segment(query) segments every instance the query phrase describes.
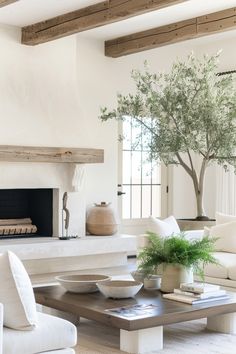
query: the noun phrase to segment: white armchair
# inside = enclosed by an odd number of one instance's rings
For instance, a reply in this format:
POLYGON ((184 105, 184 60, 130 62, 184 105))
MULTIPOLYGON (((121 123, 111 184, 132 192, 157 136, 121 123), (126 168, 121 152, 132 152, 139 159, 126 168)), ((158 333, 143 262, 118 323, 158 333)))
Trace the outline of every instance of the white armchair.
POLYGON ((75 354, 74 350, 70 347, 76 346, 77 336, 76 327, 71 323, 60 318, 38 312, 38 324, 36 328, 30 331, 15 330, 3 326, 3 305, 0 303, 0 354, 34 354, 38 353, 49 354, 75 354))
POLYGON ((38 312, 30 279, 20 259, 13 253, 9 251, 0 255, 0 350, 0 354, 37 354, 41 353, 48 354, 76 354, 71 347, 75 346, 77 341, 77 331, 75 326, 71 323, 63 319, 39 312, 38 312))

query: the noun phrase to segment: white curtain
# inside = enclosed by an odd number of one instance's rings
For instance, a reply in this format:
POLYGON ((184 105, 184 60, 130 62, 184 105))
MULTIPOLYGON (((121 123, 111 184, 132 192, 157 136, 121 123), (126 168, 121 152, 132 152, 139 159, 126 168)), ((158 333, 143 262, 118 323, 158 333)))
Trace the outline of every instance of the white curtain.
POLYGON ((233 169, 230 165, 229 167, 229 171, 227 173, 222 166, 217 166, 216 169, 217 176, 216 207, 216 211, 217 211, 229 214, 236 215, 236 176, 234 172, 234 167, 233 169))

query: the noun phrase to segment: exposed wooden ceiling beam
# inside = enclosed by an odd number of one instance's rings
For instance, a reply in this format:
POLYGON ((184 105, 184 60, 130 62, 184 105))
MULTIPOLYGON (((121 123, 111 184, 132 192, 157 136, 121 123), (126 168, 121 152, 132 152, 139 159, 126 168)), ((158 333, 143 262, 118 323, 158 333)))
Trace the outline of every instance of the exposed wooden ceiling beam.
POLYGON ((109 57, 114 57, 114 58, 147 50, 175 43, 182 41, 229 30, 236 29, 236 8, 233 8, 225 10, 219 12, 213 13, 183 21, 133 34, 111 40, 105 42, 105 55, 109 57))
POLYGON ((145 13, 184 2, 190 0, 111 0, 107 0, 63 15, 22 28, 22 44, 34 45, 54 40, 66 36, 87 30, 122 20, 145 13))
POLYGON ((0 0, 0 8, 6 6, 15 2, 20 1, 18 0, 0 0))

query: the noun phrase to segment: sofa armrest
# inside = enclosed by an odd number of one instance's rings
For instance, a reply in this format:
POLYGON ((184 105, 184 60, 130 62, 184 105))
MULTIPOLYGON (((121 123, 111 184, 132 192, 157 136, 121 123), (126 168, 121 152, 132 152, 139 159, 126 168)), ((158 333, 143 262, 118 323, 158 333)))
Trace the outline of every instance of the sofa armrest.
POLYGON ((2 347, 3 337, 2 339, 3 333, 3 306, 0 302, 0 354, 2 354, 2 347))

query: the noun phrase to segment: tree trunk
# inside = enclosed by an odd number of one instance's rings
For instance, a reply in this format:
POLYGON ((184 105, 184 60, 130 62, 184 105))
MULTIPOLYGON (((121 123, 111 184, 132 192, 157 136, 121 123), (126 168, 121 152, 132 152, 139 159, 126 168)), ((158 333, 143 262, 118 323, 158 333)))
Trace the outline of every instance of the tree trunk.
POLYGON ((206 215, 203 204, 204 186, 204 182, 206 169, 208 161, 205 159, 203 159, 203 160, 200 172, 199 179, 199 181, 197 177, 195 173, 195 175, 193 178, 193 181, 196 199, 197 209, 197 215, 196 219, 199 220, 209 220, 209 219, 206 215), (194 178, 195 176, 196 176, 196 178, 194 178))
POLYGON ((198 190, 197 193, 195 192, 196 197, 197 211, 197 215, 196 219, 200 220, 204 220, 209 218, 206 215, 203 204, 203 189, 202 191, 198 190))
POLYGON ((179 153, 176 153, 176 156, 180 164, 185 170, 191 178, 193 182, 194 189, 196 198, 197 214, 196 220, 209 220, 205 213, 203 205, 203 201, 204 183, 206 169, 208 164, 209 160, 208 156, 203 158, 199 176, 199 178, 193 165, 192 160, 190 155, 189 153, 190 162, 190 166, 186 164, 182 158, 179 153))

